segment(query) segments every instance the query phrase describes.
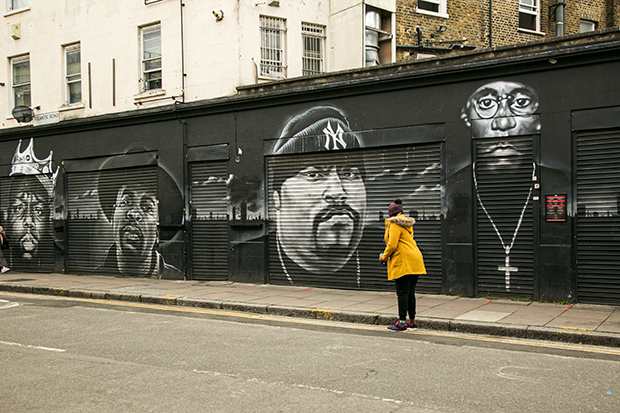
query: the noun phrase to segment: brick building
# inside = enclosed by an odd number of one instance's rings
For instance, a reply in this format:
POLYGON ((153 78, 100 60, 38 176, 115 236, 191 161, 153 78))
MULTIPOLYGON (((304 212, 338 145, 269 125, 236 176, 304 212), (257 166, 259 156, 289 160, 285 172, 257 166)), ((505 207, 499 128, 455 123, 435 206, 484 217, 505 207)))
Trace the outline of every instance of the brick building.
POLYGON ((494 47, 535 41, 564 34, 567 35, 614 27, 620 22, 620 0, 399 0, 397 4, 397 60, 445 55, 452 52, 485 47, 494 47))

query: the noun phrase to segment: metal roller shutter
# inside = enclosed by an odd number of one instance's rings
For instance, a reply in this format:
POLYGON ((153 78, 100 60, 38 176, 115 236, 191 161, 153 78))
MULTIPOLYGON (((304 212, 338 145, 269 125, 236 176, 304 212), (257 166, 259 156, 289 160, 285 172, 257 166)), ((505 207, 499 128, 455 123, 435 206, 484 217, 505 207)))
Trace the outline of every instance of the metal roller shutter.
MULTIPOLYGON (((119 189, 124 185, 140 188, 140 190, 157 196, 157 180, 156 167, 149 166, 132 168, 67 174, 67 202, 68 242, 68 270, 72 273, 98 273, 106 275, 120 275, 118 268, 109 268, 104 262, 109 251, 113 251, 114 235, 111 220, 119 189)), ((130 260, 126 263, 128 270, 121 275, 136 276, 141 276, 138 258, 134 261, 130 260)), ((150 229, 157 229, 141 227, 141 235, 148 244, 150 229)), ((157 209, 154 216, 157 218, 157 209)))
POLYGON ((476 142, 476 161, 474 167, 474 180, 477 197, 477 273, 478 296, 491 294, 533 297, 533 244, 534 240, 533 225, 533 177, 535 173, 531 137, 513 138, 485 139, 476 142), (509 254, 505 253, 508 247, 509 254))
POLYGON ((190 172, 191 210, 192 214, 191 229, 192 265, 192 278, 200 280, 228 280, 228 227, 227 204, 227 167, 226 162, 191 163, 190 172))
POLYGON ((441 293, 441 190, 440 143, 415 146, 372 150, 344 151, 317 154, 289 155, 268 158, 269 274, 271 283, 340 288, 358 288, 370 290, 393 290, 393 283, 387 281, 386 268, 378 264, 378 256, 384 249, 384 222, 389 204, 397 198, 402 199, 406 215, 416 218, 414 236, 424 256, 427 274, 420 278, 417 291, 441 293), (320 197, 340 196, 353 212, 339 213, 320 209, 324 204, 320 197), (290 234, 283 242, 291 244, 288 248, 278 242, 277 219, 290 234), (355 251, 357 222, 362 220, 364 205, 365 211, 361 235, 355 251), (341 185, 346 189, 340 195, 328 194, 330 185, 341 185), (287 178, 301 176, 305 178, 287 180, 286 196, 281 185, 287 178), (363 186, 354 183, 354 175, 361 175, 363 186), (274 192, 278 192, 281 211, 276 206, 274 192), (304 210, 313 210, 310 218, 304 217, 304 210), (289 206, 290 214, 285 215, 285 201, 289 206), (337 169, 339 174, 329 173, 337 169), (329 229, 321 233, 322 227, 329 229))
POLYGON ((619 132, 614 133, 581 135, 577 137, 576 178, 577 202, 577 291, 579 302, 620 305, 620 136, 619 132))
POLYGON ((54 268, 54 246, 52 220, 53 200, 53 179, 51 174, 41 174, 37 175, 21 175, 3 178, 0 182, 0 202, 2 213, 2 225, 10 241, 10 249, 3 252, 10 268, 20 271, 45 272, 52 272, 54 268))

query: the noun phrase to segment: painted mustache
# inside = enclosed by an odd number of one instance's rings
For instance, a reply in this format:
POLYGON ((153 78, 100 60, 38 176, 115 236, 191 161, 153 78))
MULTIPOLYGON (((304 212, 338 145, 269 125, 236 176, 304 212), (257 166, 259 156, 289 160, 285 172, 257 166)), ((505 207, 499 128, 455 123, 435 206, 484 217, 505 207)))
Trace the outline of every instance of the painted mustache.
POLYGON ((336 208, 332 207, 324 208, 318 215, 316 220, 321 221, 326 221, 332 218, 337 215, 345 215, 349 216, 354 221, 358 215, 352 208, 347 205, 343 205, 342 207, 336 208))

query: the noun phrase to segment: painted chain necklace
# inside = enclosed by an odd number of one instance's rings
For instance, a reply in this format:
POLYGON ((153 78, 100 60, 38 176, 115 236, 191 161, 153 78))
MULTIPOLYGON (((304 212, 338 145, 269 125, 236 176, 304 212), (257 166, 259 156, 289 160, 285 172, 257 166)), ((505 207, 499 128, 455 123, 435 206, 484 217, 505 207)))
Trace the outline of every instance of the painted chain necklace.
MULTIPOLYGON (((483 203, 478 190, 478 185, 476 173, 476 162, 474 162, 473 169, 473 176, 477 199, 496 233, 506 254, 504 267, 500 266, 497 269, 505 272, 505 282, 506 290, 510 290, 510 278, 511 272, 517 272, 519 268, 510 266, 510 260, 509 255, 514 245, 528 205, 531 198, 534 186, 532 183, 527 198, 523 207, 516 227, 514 231, 510 245, 507 246, 496 224, 483 203)), ((532 163, 533 167, 532 172, 532 182, 536 181, 536 164, 532 163)))

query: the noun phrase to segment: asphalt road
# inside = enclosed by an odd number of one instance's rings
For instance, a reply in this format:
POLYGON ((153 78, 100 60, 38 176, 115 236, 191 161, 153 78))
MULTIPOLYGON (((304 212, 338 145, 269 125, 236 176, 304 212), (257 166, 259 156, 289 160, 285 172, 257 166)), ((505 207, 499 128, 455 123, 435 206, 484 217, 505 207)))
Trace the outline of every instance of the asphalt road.
POLYGON ((422 331, 407 333, 386 331, 385 327, 285 318, 203 309, 72 298, 1 293, 0 298, 0 412, 396 412, 620 412, 620 349, 422 331))

